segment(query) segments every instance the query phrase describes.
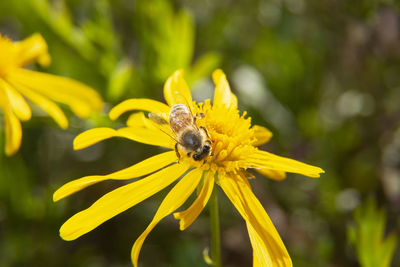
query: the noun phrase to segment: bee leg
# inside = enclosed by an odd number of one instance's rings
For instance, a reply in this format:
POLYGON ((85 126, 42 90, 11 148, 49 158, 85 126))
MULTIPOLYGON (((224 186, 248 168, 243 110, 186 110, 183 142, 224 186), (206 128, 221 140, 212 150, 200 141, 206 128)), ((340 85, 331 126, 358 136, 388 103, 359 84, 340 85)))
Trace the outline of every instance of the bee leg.
MULTIPOLYGON (((210 138, 210 136, 207 129, 203 126, 198 127, 203 130, 208 138, 210 138)), ((210 142, 211 145, 211 140, 206 140, 210 142)))
POLYGON ((180 161, 180 154, 178 150, 178 143, 176 143, 175 146, 175 150, 178 160, 178 164, 180 161))
POLYGON ((204 141, 210 145, 210 149, 209 156, 214 156, 214 153, 212 152, 212 148, 211 144, 212 146, 212 142, 209 138, 208 140, 204 141))

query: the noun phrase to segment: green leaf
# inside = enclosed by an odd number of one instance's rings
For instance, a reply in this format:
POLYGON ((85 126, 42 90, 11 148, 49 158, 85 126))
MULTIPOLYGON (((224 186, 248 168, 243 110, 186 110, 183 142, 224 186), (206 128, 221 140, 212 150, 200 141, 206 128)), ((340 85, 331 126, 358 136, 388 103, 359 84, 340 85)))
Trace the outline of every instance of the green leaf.
POLYGON ((119 62, 113 71, 110 77, 107 94, 109 100, 114 101, 120 98, 126 91, 128 83, 132 76, 133 67, 131 62, 127 61, 128 60, 124 60, 120 62, 119 62))
POLYGON ((385 238, 386 214, 385 210, 377 208, 375 201, 372 198, 367 200, 364 204, 356 209, 354 213, 354 225, 348 228, 347 235, 347 239, 355 248, 358 260, 362 267, 386 267, 390 266, 397 243, 397 235, 392 234, 385 238))

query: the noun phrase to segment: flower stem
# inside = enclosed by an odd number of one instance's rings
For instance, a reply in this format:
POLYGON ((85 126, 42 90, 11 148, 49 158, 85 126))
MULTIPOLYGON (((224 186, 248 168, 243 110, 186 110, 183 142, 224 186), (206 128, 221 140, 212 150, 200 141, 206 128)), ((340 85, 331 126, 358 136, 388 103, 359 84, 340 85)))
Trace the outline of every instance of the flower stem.
POLYGON ((221 267, 221 259, 220 238, 219 213, 218 203, 217 190, 217 186, 214 186, 214 187, 210 200, 210 215, 211 237, 211 258, 213 263, 213 267, 221 267))

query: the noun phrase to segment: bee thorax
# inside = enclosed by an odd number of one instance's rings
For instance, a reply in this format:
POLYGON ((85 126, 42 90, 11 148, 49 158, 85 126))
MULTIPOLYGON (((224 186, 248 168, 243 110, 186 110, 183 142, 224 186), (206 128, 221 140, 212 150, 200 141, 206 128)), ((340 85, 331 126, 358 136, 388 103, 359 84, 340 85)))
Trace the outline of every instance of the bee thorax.
POLYGON ((182 145, 186 148, 193 151, 199 152, 201 147, 202 147, 202 143, 201 136, 200 136, 194 132, 189 131, 182 135, 182 145))

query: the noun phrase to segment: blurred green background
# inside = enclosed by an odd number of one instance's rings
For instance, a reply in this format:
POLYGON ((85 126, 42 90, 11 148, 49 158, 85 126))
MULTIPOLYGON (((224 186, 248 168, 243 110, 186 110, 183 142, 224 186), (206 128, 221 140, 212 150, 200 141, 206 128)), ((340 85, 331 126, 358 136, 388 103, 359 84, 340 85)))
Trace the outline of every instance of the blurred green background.
MULTIPOLYGON (((212 70, 219 67, 225 71, 234 93, 238 95, 241 110, 247 110, 254 123, 267 126, 274 132, 274 138, 263 149, 321 167, 327 172, 318 180, 291 174, 282 183, 259 177, 251 181, 255 192, 278 229, 296 266, 390 266, 400 266, 400 253, 395 236, 400 230, 400 2, 395 0, 317 1, 294 0, 186 1, 150 0, 146 1, 112 0, 0 0, 0 33, 19 41, 36 32, 41 33, 48 43, 53 62, 49 68, 31 67, 38 70, 74 78, 91 86, 101 93, 106 102, 103 112, 85 121, 77 118, 66 109, 72 126, 66 131, 59 129, 52 120, 38 111, 31 121, 23 123, 24 133, 22 148, 15 156, 8 158, 0 152, 0 266, 130 266, 130 250, 133 243, 150 221, 167 190, 114 218, 74 242, 65 242, 58 235, 58 229, 70 216, 87 207, 103 194, 119 186, 119 182, 103 182, 57 203, 52 203, 52 193, 61 185, 73 179, 92 174, 106 174, 126 167, 157 153, 160 149, 121 139, 108 140, 81 151, 72 151, 72 140, 80 132, 98 126, 121 127, 123 120, 111 123, 106 114, 111 107, 127 98, 144 97, 162 100, 163 81, 178 68, 183 68, 195 98, 201 100, 212 96, 213 86, 210 77, 212 70)), ((207 209, 187 231, 180 233, 177 221, 170 216, 160 223, 145 242, 140 258, 141 266, 206 266, 201 253, 210 243, 207 209)), ((252 255, 244 221, 225 197, 221 194, 222 249, 224 266, 251 266, 252 255)), ((0 151, 4 150, 4 133, 0 130, 0 151)))

